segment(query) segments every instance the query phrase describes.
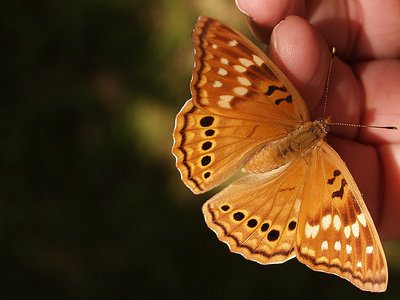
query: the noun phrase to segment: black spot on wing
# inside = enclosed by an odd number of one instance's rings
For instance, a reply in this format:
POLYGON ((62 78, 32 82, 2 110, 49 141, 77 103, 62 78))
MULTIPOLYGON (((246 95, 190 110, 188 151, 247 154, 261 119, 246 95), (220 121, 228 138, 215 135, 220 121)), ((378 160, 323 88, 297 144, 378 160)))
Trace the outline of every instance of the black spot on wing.
POLYGON ((278 239, 280 234, 278 230, 271 230, 267 235, 267 239, 270 241, 274 241, 278 239))
POLYGON ((214 117, 210 116, 207 116, 203 117, 200 121, 201 126, 204 127, 208 127, 212 125, 214 121, 214 117))
POLYGON ((236 221, 240 221, 244 219, 245 215, 241 212, 238 212, 234 213, 233 217, 236 221))
POLYGON ((341 188, 339 190, 332 193, 332 199, 336 197, 339 197, 341 200, 343 197, 344 192, 344 188, 347 184, 347 183, 344 178, 343 180, 342 178, 341 184, 341 188))
POLYGON ((261 227, 261 231, 263 232, 267 231, 270 226, 269 223, 264 223, 261 227))
POLYGON ((291 221, 288 226, 288 229, 291 230, 291 231, 295 229, 297 224, 296 221, 291 221))
POLYGON ((342 173, 338 170, 334 170, 333 175, 333 177, 329 179, 328 179, 327 183, 331 185, 334 183, 336 177, 340 175, 342 173))
POLYGON ((282 102, 284 101, 288 103, 292 103, 292 97, 293 96, 289 95, 285 98, 282 98, 275 100, 275 104, 278 105, 282 102))
POLYGON ((283 91, 283 92, 287 92, 287 90, 285 86, 279 87, 274 85, 270 85, 268 88, 268 89, 264 94, 268 96, 272 95, 276 90, 283 91))

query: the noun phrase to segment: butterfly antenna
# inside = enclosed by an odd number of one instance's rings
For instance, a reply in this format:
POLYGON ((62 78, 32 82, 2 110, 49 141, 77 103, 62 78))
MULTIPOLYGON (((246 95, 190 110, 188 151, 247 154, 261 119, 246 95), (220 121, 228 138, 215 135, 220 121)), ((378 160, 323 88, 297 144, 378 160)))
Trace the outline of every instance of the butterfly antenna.
POLYGON ((329 126, 333 125, 338 126, 347 126, 351 127, 366 128, 373 128, 384 129, 397 130, 398 128, 394 126, 384 126, 370 125, 354 124, 348 123, 344 123, 336 122, 338 123, 333 122, 329 122, 329 126))
MULTIPOLYGON (((331 53, 331 57, 327 76, 325 89, 324 100, 323 115, 323 119, 325 119, 327 105, 327 101, 329 88, 332 69, 334 59, 336 50, 333 46, 331 53)), ((327 125, 345 126, 363 128, 375 128, 384 129, 397 130, 397 127, 393 126, 385 126, 367 125, 355 124, 336 122, 329 122, 329 124, 327 125)))
POLYGON ((332 70, 333 62, 335 55, 336 50, 335 47, 332 47, 330 63, 329 62, 329 67, 326 81, 324 97, 324 102, 323 113, 322 118, 325 119, 327 104, 328 93, 329 89, 331 74, 332 70))

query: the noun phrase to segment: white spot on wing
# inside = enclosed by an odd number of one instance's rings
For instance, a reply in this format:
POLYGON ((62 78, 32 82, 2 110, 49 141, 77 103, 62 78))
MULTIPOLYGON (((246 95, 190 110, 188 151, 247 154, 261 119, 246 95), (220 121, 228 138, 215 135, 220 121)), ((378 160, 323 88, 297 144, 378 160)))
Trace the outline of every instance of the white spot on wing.
POLYGON ((321 250, 328 250, 328 242, 327 241, 323 241, 321 245, 321 250))
POLYGON ((245 95, 248 91, 248 89, 244 87, 235 87, 233 90, 234 93, 240 96, 241 96, 245 95))
POLYGON ((325 231, 331 224, 332 220, 332 216, 330 214, 325 216, 322 219, 322 227, 325 231))
POLYGON ((340 251, 341 249, 341 245, 340 241, 336 241, 334 245, 334 249, 337 251, 340 251))
POLYGON ((337 215, 335 215, 333 219, 333 224, 334 228, 338 231, 340 229, 341 225, 340 217, 337 215))
POLYGON ((230 101, 232 100, 233 96, 231 95, 221 95, 219 98, 221 99, 218 101, 218 105, 223 108, 229 109, 231 108, 230 101))
POLYGON ((238 82, 243 85, 246 86, 250 86, 251 84, 251 82, 245 77, 240 76, 238 77, 237 78, 238 82))
POLYGON ((344 229, 344 233, 346 237, 347 238, 351 237, 350 236, 351 231, 350 226, 346 226, 344 229))
POLYGON ((365 227, 366 227, 366 221, 365 217, 363 213, 362 213, 358 215, 357 216, 357 217, 360 223, 365 227))
POLYGON ((260 57, 254 54, 253 55, 253 59, 255 63, 259 66, 261 66, 264 62, 260 57))
POLYGON ((228 43, 229 46, 235 46, 239 43, 234 39, 232 41, 231 39, 228 43))
POLYGON ((366 249, 366 253, 368 254, 372 254, 373 252, 373 246, 367 246, 366 249))
POLYGON ((315 251, 313 249, 306 247, 302 247, 301 250, 302 253, 315 257, 315 251))
POLYGON ((219 69, 217 73, 222 76, 224 76, 228 74, 227 70, 223 68, 219 68, 219 69))
POLYGON ((217 49, 219 47, 215 44, 213 44, 212 47, 213 49, 217 49))
POLYGON ((352 250, 352 249, 351 245, 347 244, 346 245, 346 250, 347 254, 350 254, 352 250))
POLYGON ((216 80, 215 82, 214 80, 213 87, 217 88, 222 86, 222 83, 220 81, 216 80))
POLYGON ((240 58, 238 59, 241 64, 246 67, 248 67, 252 65, 254 65, 254 63, 248 59, 246 58, 240 58))
POLYGON ((307 221, 305 228, 305 234, 307 238, 311 238, 309 237, 315 238, 319 230, 319 225, 313 226, 309 225, 307 221))
POLYGON ((361 261, 358 261, 357 263, 357 267, 361 268, 362 266, 362 265, 361 261))
POLYGON ((235 65, 233 66, 236 71, 240 73, 243 73, 248 69, 240 65, 235 65))
POLYGON ((221 58, 220 61, 222 64, 228 65, 228 61, 229 62, 227 58, 221 58))
POLYGON ((353 225, 351 225, 352 230, 354 237, 358 238, 359 236, 359 225, 357 220, 353 225))
POLYGON ((312 226, 309 225, 307 221, 305 228, 305 234, 307 238, 310 238, 312 234, 312 226))

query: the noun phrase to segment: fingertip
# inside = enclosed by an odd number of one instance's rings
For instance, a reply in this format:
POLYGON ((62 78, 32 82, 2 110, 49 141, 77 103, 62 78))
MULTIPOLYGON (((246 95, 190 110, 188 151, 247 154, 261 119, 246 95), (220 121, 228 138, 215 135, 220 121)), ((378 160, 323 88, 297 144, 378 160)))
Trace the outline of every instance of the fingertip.
POLYGON ((235 0, 237 8, 248 17, 249 25, 256 37, 263 42, 268 42, 270 34, 275 25, 289 15, 303 15, 305 10, 303 2, 299 1, 283 0, 279 1, 271 0, 235 0))
POLYGON ((240 11, 252 19, 258 26, 267 27, 272 27, 274 26, 288 15, 303 15, 304 11, 304 5, 301 1, 283 0, 279 1, 273 0, 235 0, 237 6, 240 11))
POLYGON ((265 27, 272 27, 282 19, 283 14, 286 10, 288 3, 293 2, 285 0, 283 1, 259 0, 254 0, 250 1, 246 0, 235 0, 237 6, 239 10, 247 16, 251 18, 257 25, 265 27))

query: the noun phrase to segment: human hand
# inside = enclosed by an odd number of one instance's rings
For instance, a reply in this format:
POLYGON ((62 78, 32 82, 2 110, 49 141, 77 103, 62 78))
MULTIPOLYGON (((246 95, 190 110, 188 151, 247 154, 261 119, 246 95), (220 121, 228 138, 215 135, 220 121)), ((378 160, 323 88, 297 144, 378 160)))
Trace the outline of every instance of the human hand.
MULTIPOLYGON (((366 1, 302 1, 284 0, 280 1, 268 0, 235 0, 239 9, 248 16, 249 24, 257 38, 270 44, 269 56, 285 73, 299 91, 308 106, 312 120, 321 117, 326 77, 331 54, 330 49, 335 45, 337 56, 334 61, 327 103, 327 115, 331 116, 333 122, 400 127, 400 95, 399 91, 400 71, 400 2, 395 0, 374 2, 366 1)), ((337 151, 348 166, 358 185, 382 239, 386 240, 400 237, 400 228, 398 224, 400 217, 400 131, 392 130, 338 126, 331 126, 331 133, 328 137, 328 141, 337 151)))

